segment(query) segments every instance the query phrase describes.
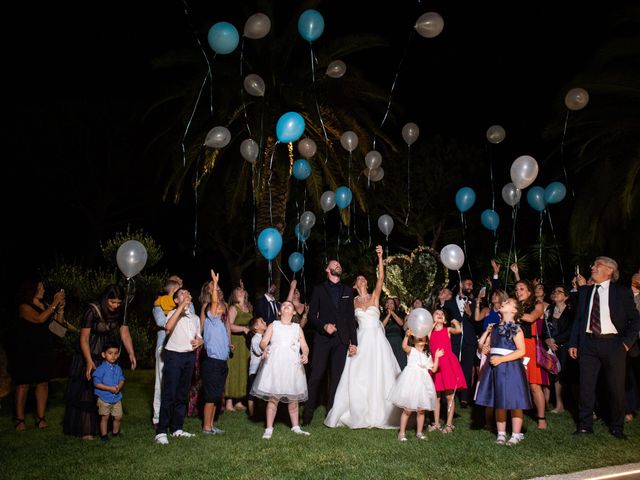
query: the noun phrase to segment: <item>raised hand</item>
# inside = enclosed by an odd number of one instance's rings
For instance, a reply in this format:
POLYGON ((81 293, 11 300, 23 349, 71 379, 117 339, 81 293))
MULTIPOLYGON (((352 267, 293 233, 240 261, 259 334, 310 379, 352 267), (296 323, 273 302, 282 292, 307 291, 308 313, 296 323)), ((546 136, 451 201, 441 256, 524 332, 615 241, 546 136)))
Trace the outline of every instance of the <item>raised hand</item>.
POLYGON ((381 245, 377 245, 375 248, 376 253, 379 259, 380 258, 381 258, 383 254, 383 249, 381 245))
POLYGON ((211 270, 211 275, 212 281, 213 281, 215 285, 217 285, 219 280, 219 274, 216 274, 212 268, 211 270))
POLYGON ((518 274, 519 272, 519 268, 517 263, 513 263, 510 265, 510 269, 514 274, 518 274))
POLYGON ((497 260, 493 259, 491 261, 491 265, 493 269, 495 275, 498 275, 500 271, 500 265, 495 261, 497 260))

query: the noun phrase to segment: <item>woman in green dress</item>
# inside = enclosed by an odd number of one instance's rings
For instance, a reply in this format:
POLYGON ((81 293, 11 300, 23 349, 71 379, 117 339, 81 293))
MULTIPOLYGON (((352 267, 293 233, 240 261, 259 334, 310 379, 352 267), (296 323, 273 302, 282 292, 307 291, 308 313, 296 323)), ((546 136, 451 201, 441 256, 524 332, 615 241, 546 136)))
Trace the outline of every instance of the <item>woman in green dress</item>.
POLYGON ((253 315, 252 307, 248 300, 248 295, 241 281, 240 286, 232 291, 229 303, 228 317, 232 335, 233 355, 228 362, 228 375, 225 385, 226 411, 244 411, 246 408, 242 402, 247 393, 248 369, 250 354, 247 345, 247 337, 250 332, 248 325, 253 315))
POLYGON ((402 343, 405 333, 403 328, 404 324, 404 319, 401 313, 398 299, 393 297, 388 297, 385 302, 384 307, 384 313, 382 318, 382 322, 385 329, 385 334, 391 346, 395 356, 401 369, 404 369, 407 363, 407 356, 402 347, 402 343))

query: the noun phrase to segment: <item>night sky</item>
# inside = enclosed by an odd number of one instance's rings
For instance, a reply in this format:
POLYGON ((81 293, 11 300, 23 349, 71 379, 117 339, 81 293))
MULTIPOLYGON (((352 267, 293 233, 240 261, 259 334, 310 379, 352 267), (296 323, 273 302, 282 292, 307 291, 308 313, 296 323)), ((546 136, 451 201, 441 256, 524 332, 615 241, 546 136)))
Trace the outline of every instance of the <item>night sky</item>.
MULTIPOLYGON (((138 130, 121 128, 130 116, 138 116, 154 101, 157 77, 151 62, 169 49, 199 50, 193 35, 198 35, 206 49, 206 30, 217 21, 231 21, 241 33, 247 16, 263 10, 240 5, 254 2, 189 1, 190 15, 185 15, 183 2, 177 0, 116 2, 19 2, 6 17, 18 30, 9 46, 11 67, 4 70, 12 88, 7 90, 11 107, 10 141, 14 148, 5 162, 9 169, 9 183, 18 193, 5 196, 12 228, 5 232, 5 252, 9 253, 8 274, 3 280, 5 288, 13 283, 11 279, 57 256, 90 264, 97 254, 97 243, 126 228, 127 222, 152 234, 165 247, 168 270, 178 270, 185 260, 185 246, 191 233, 186 227, 170 233, 166 226, 167 216, 178 217, 189 225, 188 212, 161 202, 162 188, 147 161, 141 169, 138 160, 144 153, 138 130), (112 162, 131 161, 129 178, 119 186, 102 187, 100 180, 112 162), (118 205, 133 205, 128 220, 106 211, 115 189, 118 205)), ((403 106, 404 119, 397 123, 416 122, 424 135, 435 133, 482 145, 487 127, 500 123, 508 132, 501 153, 507 166, 516 157, 527 153, 542 162, 553 152, 541 142, 542 127, 564 115, 563 99, 592 55, 613 32, 610 19, 628 2, 607 2, 591 6, 581 2, 478 2, 468 6, 460 2, 421 2, 403 0, 378 4, 359 1, 324 1, 315 6, 324 16, 326 28, 314 47, 319 49, 334 36, 360 32, 375 32, 387 38, 390 45, 356 59, 387 90, 398 73, 393 98, 394 106, 403 106), (418 15, 432 10, 441 14, 446 25, 438 38, 409 37, 418 15)), ((283 28, 281 19, 298 14, 302 2, 278 1, 278 20, 272 18, 273 28, 283 28)), ((238 52, 215 61, 238 63, 238 52)), ((400 140, 400 131, 391 131, 386 133, 400 140)), ((295 40, 304 48, 304 41, 299 36, 295 40)))

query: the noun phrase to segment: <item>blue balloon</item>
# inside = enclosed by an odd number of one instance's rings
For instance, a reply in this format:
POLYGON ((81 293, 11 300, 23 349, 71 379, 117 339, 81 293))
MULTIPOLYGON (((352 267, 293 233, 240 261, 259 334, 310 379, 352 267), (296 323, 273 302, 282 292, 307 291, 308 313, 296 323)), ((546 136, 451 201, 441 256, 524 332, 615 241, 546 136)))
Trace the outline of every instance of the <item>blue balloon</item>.
POLYGON ((324 20, 322 15, 317 11, 313 9, 308 9, 300 15, 298 23, 298 30, 301 36, 306 40, 310 42, 317 40, 323 32, 324 28, 324 20))
POLYGON ((305 122, 302 116, 296 112, 287 112, 281 116, 276 125, 276 133, 279 141, 285 143, 293 142, 299 139, 305 131, 305 122))
POLYGON ((208 42, 210 46, 216 53, 223 54, 228 54, 235 50, 239 42, 239 34, 236 28, 231 24, 227 22, 218 22, 209 29, 208 36, 208 42))
POLYGON ((340 209, 347 208, 350 204, 352 200, 352 195, 353 197, 351 190, 345 186, 341 186, 336 189, 335 193, 335 197, 336 203, 340 209))
POLYGON ((297 252, 293 252, 289 257, 288 262, 288 264, 290 268, 294 273, 299 271, 304 265, 304 257, 301 253, 297 252))
POLYGON ((564 199, 566 195, 567 190, 563 183, 555 181, 557 182, 553 182, 546 187, 544 193, 544 199, 547 204, 554 204, 558 203, 564 199))
POLYGON ((299 242, 304 242, 309 238, 310 234, 310 230, 302 228, 300 224, 299 223, 295 225, 294 231, 299 242))
POLYGON ((459 211, 463 213, 470 209, 475 203, 476 197, 475 193, 473 189, 469 187, 462 187, 457 191, 455 198, 455 202, 457 207, 459 211))
POLYGON ((527 193, 527 200, 530 206, 534 209, 540 212, 544 211, 546 207, 545 198, 545 189, 539 186, 533 186, 527 193))
POLYGON ((292 173, 295 178, 299 180, 305 180, 310 176, 311 172, 311 167, 309 163, 306 159, 297 159, 293 164, 292 169, 292 173))
POLYGON ((497 212, 491 209, 487 209, 482 212, 481 217, 481 222, 484 227, 495 232, 499 226, 500 220, 499 216, 497 212))
POLYGON ((268 260, 274 259, 280 251, 283 241, 280 233, 274 228, 270 227, 264 229, 259 235, 257 244, 261 254, 268 260))

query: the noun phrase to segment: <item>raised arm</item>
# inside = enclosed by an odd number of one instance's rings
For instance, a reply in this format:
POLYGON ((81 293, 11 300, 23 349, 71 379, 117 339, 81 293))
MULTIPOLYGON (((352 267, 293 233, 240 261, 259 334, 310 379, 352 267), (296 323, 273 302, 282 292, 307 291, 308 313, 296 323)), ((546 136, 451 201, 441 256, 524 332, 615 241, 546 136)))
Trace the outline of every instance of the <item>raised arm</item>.
POLYGON ((289 290, 286 300, 286 301, 291 302, 292 302, 294 293, 297 286, 297 281, 296 279, 292 279, 289 290))
POLYGON ((377 245, 375 250, 377 255, 378 260, 378 264, 377 269, 378 276, 375 288, 373 294, 374 299, 378 300, 382 291, 382 287, 384 282, 384 271, 383 254, 383 250, 381 245, 377 245))
POLYGON ((525 313, 522 317, 522 321, 529 323, 532 323, 536 321, 544 315, 544 305, 541 303, 536 303, 533 311, 529 313, 525 313))

